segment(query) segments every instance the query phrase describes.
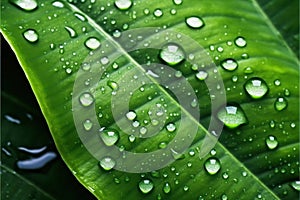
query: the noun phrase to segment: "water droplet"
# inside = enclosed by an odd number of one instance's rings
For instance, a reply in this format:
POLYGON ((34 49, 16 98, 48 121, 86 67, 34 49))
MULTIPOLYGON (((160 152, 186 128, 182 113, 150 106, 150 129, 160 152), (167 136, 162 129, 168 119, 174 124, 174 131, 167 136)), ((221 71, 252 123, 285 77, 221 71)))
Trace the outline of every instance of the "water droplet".
POLYGON ((108 146, 111 146, 115 144, 119 139, 119 133, 115 130, 111 129, 107 130, 109 129, 105 129, 100 131, 100 136, 105 144, 108 146))
POLYGON ((115 167, 116 162, 110 157, 106 157, 102 158, 99 162, 99 164, 103 169, 107 171, 113 169, 114 165, 115 167))
POLYGON ((61 2, 59 1, 54 1, 52 4, 53 6, 59 8, 63 8, 64 6, 65 5, 61 2))
POLYGON ((155 17, 160 17, 164 14, 163 13, 161 9, 156 9, 153 14, 154 14, 155 17))
POLYGON ((113 36, 116 38, 119 38, 121 35, 121 31, 117 29, 113 32, 113 36))
POLYGON ((184 186, 183 189, 184 191, 188 191, 189 189, 189 187, 188 186, 184 186))
POLYGON ((204 164, 205 169, 210 175, 214 175, 215 174, 220 170, 221 166, 220 161, 216 158, 210 158, 206 160, 204 164))
POLYGON ((176 129, 176 127, 174 123, 171 123, 167 124, 166 128, 168 132, 174 132, 176 129))
POLYGON ((236 128, 241 125, 247 123, 247 119, 243 110, 238 106, 231 105, 233 106, 227 106, 219 110, 218 114, 217 115, 219 120, 223 122, 226 127, 231 128, 231 129, 236 128))
POLYGON ((285 89, 284 92, 284 96, 288 97, 289 95, 290 97, 290 91, 287 89, 285 89))
POLYGON ((229 177, 228 173, 226 172, 225 171, 222 175, 223 179, 227 180, 229 177))
POLYGON ((246 67, 244 70, 245 75, 246 74, 250 74, 253 73, 253 69, 250 67, 246 67))
POLYGON ((183 0, 173 0, 173 2, 175 5, 179 5, 182 4, 183 0))
POLYGON ((278 146, 278 142, 275 136, 270 135, 270 136, 267 137, 265 141, 268 148, 272 150, 273 149, 274 149, 278 146))
POLYGON ((89 71, 91 68, 91 67, 90 63, 85 62, 81 64, 81 68, 85 71, 89 71))
POLYGON ((93 123, 88 119, 84 121, 83 125, 85 130, 88 131, 92 129, 93 125, 93 123))
POLYGON ((119 87, 117 83, 113 81, 109 81, 111 80, 107 81, 107 85, 113 90, 117 90, 119 87))
POLYGON ((247 44, 246 40, 245 39, 245 38, 238 36, 240 37, 237 37, 234 41, 236 45, 236 46, 241 47, 245 47, 247 44))
POLYGON ((94 50, 100 47, 101 44, 98 39, 94 37, 92 37, 88 38, 85 42, 85 46, 90 49, 93 50, 94 50))
POLYGON ((277 111, 281 111, 287 108, 288 104, 288 101, 283 97, 278 97, 280 98, 277 98, 274 104, 274 106, 277 111))
POLYGON ((295 190, 300 191, 300 181, 295 181, 291 183, 291 185, 295 190))
POLYGON ((165 142, 160 142, 158 146, 159 149, 163 149, 167 147, 167 143, 165 142))
POLYGON ((271 128, 274 128, 275 126, 275 121, 271 120, 269 124, 271 128))
POLYGON ((185 55, 183 49, 178 45, 174 43, 170 43, 162 47, 162 50, 160 52, 160 58, 166 62, 168 64, 172 66, 176 65, 183 61, 185 59, 185 55))
POLYGON ((170 193, 171 189, 171 187, 169 183, 167 182, 166 182, 163 187, 163 192, 166 194, 170 193))
POLYGON ((10 0, 11 3, 22 9, 26 11, 31 11, 37 8, 38 6, 38 5, 36 0, 10 0))
POLYGON ((154 187, 154 185, 151 180, 147 179, 145 179, 139 182, 139 188, 142 193, 146 194, 150 192, 151 192, 151 191, 154 187))
POLYGON ((259 99, 263 97, 267 93, 269 89, 266 83, 263 79, 259 78, 255 77, 257 78, 252 78, 248 80, 247 81, 244 86, 245 89, 248 94, 254 99, 259 99))
POLYGON ((224 194, 221 196, 221 200, 228 200, 228 198, 226 194, 224 194))
POLYGON ((196 75, 196 77, 200 80, 204 80, 208 77, 208 73, 204 71, 199 71, 196 75))
POLYGON ((136 138, 134 135, 130 135, 128 138, 128 139, 130 142, 134 142, 136 138))
POLYGON ((65 30, 70 34, 68 35, 72 38, 74 38, 78 35, 77 34, 73 28, 66 26, 65 25, 65 30))
POLYGON ((39 37, 37 33, 34 29, 30 29, 26 30, 23 34, 24 38, 29 42, 33 43, 38 41, 39 37))
POLYGON ((137 115, 136 114, 134 111, 130 111, 127 113, 126 114, 127 119, 132 121, 133 120, 135 119, 137 115))
POLYGON ((119 9, 122 10, 128 10, 132 5, 132 1, 130 0, 116 0, 115 2, 115 6, 119 9))
POLYGON ((67 74, 71 74, 72 73, 72 69, 70 68, 66 68, 66 70, 65 70, 67 74))
POLYGON ((204 24, 203 20, 199 17, 198 17, 192 16, 194 17, 190 17, 186 18, 186 24, 190 27, 196 29, 198 29, 204 26, 204 24))
POLYGON ((238 76, 234 75, 234 77, 233 75, 231 79, 235 84, 238 80, 238 76))
POLYGON ((86 107, 91 105, 92 103, 93 105, 94 99, 93 95, 87 92, 83 93, 82 93, 79 98, 79 100, 81 104, 81 105, 86 107))
POLYGON ((279 79, 277 79, 274 81, 274 85, 279 86, 281 85, 281 83, 279 79))
POLYGON ((233 71, 237 69, 238 67, 238 63, 233 59, 227 59, 221 62, 221 66, 226 70, 229 71, 233 71))
POLYGON ((197 99, 193 99, 190 105, 192 105, 190 106, 194 108, 197 107, 198 103, 197 99))

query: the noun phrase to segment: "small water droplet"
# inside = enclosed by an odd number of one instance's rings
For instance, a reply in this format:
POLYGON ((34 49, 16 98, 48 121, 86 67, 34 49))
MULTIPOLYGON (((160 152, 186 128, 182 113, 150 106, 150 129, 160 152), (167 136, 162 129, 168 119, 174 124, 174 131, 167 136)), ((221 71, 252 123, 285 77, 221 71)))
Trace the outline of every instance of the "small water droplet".
POLYGON ((148 179, 145 179, 139 182, 139 188, 142 193, 146 194, 150 192, 151 192, 151 191, 154 187, 154 185, 152 181, 148 179))
POLYGON ((66 26, 65 25, 65 30, 70 34, 68 35, 72 38, 74 38, 78 35, 77 34, 73 28, 66 26))
POLYGON ((238 37, 234 40, 234 41, 236 45, 236 46, 241 47, 245 47, 247 44, 246 40, 244 40, 246 39, 240 36, 238 37))
POLYGON ((119 87, 117 83, 113 81, 109 81, 111 80, 107 81, 107 85, 113 90, 118 90, 119 87))
POLYGON ((105 144, 108 146, 111 146, 115 144, 119 139, 119 134, 116 130, 110 129, 105 129, 100 131, 100 136, 105 144))
POLYGON ((221 108, 217 114, 219 120, 223 122, 225 126, 231 129, 236 128, 241 125, 247 123, 247 119, 245 114, 243 110, 238 106, 231 105, 233 106, 227 106, 223 108, 221 108))
POLYGON ((66 70, 65 70, 67 74, 71 74, 72 73, 72 69, 70 68, 66 68, 66 70))
POLYGON ((38 41, 39 37, 37 33, 34 29, 30 29, 26 30, 23 34, 24 38, 29 42, 33 43, 38 41))
POLYGON ((90 121, 92 120, 86 119, 88 120, 85 120, 83 124, 84 128, 86 131, 90 131, 92 129, 93 125, 94 124, 90 121))
POLYGON ((134 142, 136 138, 134 135, 130 135, 128 138, 128 139, 130 142, 134 142))
POLYGON ((63 8, 64 6, 64 4, 60 1, 54 1, 52 4, 53 6, 59 8, 63 8))
POLYGON ((198 17, 192 16, 194 17, 190 17, 186 18, 186 24, 190 27, 196 29, 198 29, 204 26, 205 25, 203 20, 199 17, 198 17))
POLYGON ((228 200, 228 198, 226 194, 224 194, 221 196, 221 200, 228 200))
MULTIPOLYGON (((83 22, 87 20, 85 16, 84 16, 79 13, 75 12, 74 15, 76 18, 83 22)), ((85 32, 84 29, 83 32, 85 32)))
POLYGON ((110 157, 106 157, 102 158, 99 162, 99 164, 103 169, 107 171, 113 169, 114 165, 115 167, 116 162, 110 157))
POLYGON ((204 71, 199 71, 196 75, 197 79, 200 80, 204 80, 208 77, 208 73, 204 71))
POLYGON ((115 2, 115 6, 120 10, 128 10, 132 5, 132 1, 130 0, 116 0, 115 2))
POLYGON ((273 149, 274 149, 278 146, 278 142, 275 136, 270 135, 270 136, 267 137, 265 141, 268 148, 272 150, 273 149))
POLYGON ((274 128, 275 126, 275 121, 271 120, 269 124, 270 126, 270 128, 274 128))
POLYGON ((279 79, 277 79, 274 81, 274 85, 279 86, 281 85, 281 83, 279 79))
POLYGON ((226 70, 229 71, 233 71, 237 69, 238 67, 238 63, 233 59, 227 59, 221 62, 221 66, 226 70))
POLYGON ((182 4, 183 0, 173 0, 173 2, 175 5, 179 5, 182 4))
POLYGON ((287 89, 285 89, 284 92, 284 96, 288 97, 289 95, 290 97, 290 91, 287 89))
POLYGON ((228 173, 226 172, 225 171, 222 175, 223 179, 227 180, 229 177, 228 173))
POLYGON ((255 77, 250 79, 245 83, 244 87, 247 93, 254 99, 259 99, 263 97, 267 93, 269 89, 266 83, 263 79, 255 77))
POLYGON ((37 1, 35 0, 10 0, 10 4, 11 3, 15 5, 23 10, 28 11, 32 11, 38 7, 37 1))
POLYGON ((160 142, 158 146, 159 149, 163 149, 167 147, 167 143, 165 142, 160 142))
POLYGON ((247 67, 244 69, 244 73, 247 74, 252 74, 253 73, 253 69, 251 67, 247 67))
POLYGON ((292 188, 293 188, 298 191, 300 191, 300 181, 295 181, 291 183, 292 188))
POLYGON ((170 193, 171 189, 171 187, 169 183, 167 182, 166 182, 163 187, 163 192, 166 194, 170 193))
POLYGON ((160 58, 166 62, 168 64, 172 66, 176 65, 183 61, 185 58, 185 54, 182 48, 178 45, 174 43, 169 43, 162 47, 162 49, 160 52, 160 58))
POLYGON ((132 121, 133 120, 135 119, 137 115, 136 114, 134 111, 130 111, 126 113, 126 115, 127 119, 132 121))
POLYGON ((83 93, 82 93, 79 98, 79 100, 81 104, 81 105, 86 107, 92 105, 94 101, 94 99, 93 95, 87 92, 83 93))
POLYGON ((188 186, 184 186, 183 189, 184 191, 188 191, 189 189, 189 187, 188 186))
POLYGON ((204 167, 207 172, 211 175, 213 175, 217 173, 220 169, 221 168, 221 164, 219 160, 216 158, 210 158, 206 160, 204 164, 204 167))
POLYGON ((85 71, 89 71, 91 68, 91 67, 90 63, 86 62, 85 62, 81 64, 81 68, 85 71))
POLYGON ((161 9, 157 9, 153 11, 155 12, 153 13, 155 17, 160 17, 164 14, 163 13, 161 9))
POLYGON ((167 124, 166 128, 168 132, 174 132, 176 129, 176 127, 174 123, 171 123, 167 124))
POLYGON ((93 37, 88 38, 85 42, 85 46, 91 50, 94 50, 100 47, 101 43, 100 42, 97 38, 93 37))
POLYGON ((288 104, 288 101, 283 97, 278 97, 280 98, 277 98, 274 104, 274 106, 277 111, 281 111, 287 108, 288 104))

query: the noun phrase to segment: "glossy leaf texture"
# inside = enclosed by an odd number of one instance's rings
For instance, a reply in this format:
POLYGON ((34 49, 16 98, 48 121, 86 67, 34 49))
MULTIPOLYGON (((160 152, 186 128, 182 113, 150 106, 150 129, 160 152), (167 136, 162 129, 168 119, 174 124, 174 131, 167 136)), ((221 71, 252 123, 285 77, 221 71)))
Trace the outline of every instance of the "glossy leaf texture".
MULTIPOLYGON (((78 180, 99 199, 172 199, 176 198, 187 199, 275 199, 280 198, 293 199, 299 195, 299 136, 298 132, 299 116, 298 60, 259 6, 256 1, 211 1, 179 1, 138 1, 130 4, 131 1, 92 1, 54 2, 40 1, 27 9, 15 3, 3 2, 1 31, 13 48, 32 87, 50 129, 59 152, 78 180), (96 123, 100 123, 107 130, 118 133, 117 138, 104 142, 107 146, 114 144, 121 150, 144 153, 163 148, 178 134, 179 127, 184 127, 188 133, 192 127, 180 121, 182 107, 175 97, 153 79, 136 92, 130 91, 133 81, 140 83, 148 81, 147 76, 135 75, 142 71, 141 64, 155 62, 166 64, 161 52, 154 49, 126 53, 127 46, 134 46, 137 39, 142 43, 148 39, 154 43, 163 45, 168 44, 168 37, 156 37, 149 32, 146 38, 122 38, 122 31, 146 27, 155 27, 159 30, 176 31, 193 39, 207 51, 221 73, 227 95, 227 107, 219 109, 217 113, 211 113, 211 102, 217 101, 208 93, 212 89, 220 90, 221 85, 215 85, 215 88, 207 88, 204 81, 205 67, 189 65, 200 52, 200 49, 183 49, 184 60, 168 62, 177 72, 178 77, 185 77, 193 88, 199 101, 195 103, 191 100, 191 106, 199 104, 201 115, 200 123, 187 114, 190 124, 199 128, 191 147, 182 155, 175 155, 176 162, 159 170, 146 173, 127 173, 110 169, 114 161, 106 159, 101 163, 87 151, 80 139, 74 123, 72 103, 72 98, 81 103, 83 108, 93 104, 97 115, 97 121, 91 121, 87 112, 82 112, 82 130, 91 135, 91 140, 87 139, 93 150, 99 149, 103 142, 94 139, 96 123), (96 90, 85 94, 74 93, 73 86, 78 73, 82 69, 88 71, 96 65, 105 66, 106 70, 102 77, 98 77, 96 90), (206 157, 200 159, 198 154, 201 149, 204 136, 211 134, 207 131, 211 118, 225 122, 225 128, 218 143, 206 157), (155 137, 146 139, 134 138, 126 134, 115 123, 133 123, 127 126, 144 134, 161 121, 160 115, 168 116, 163 127, 155 137), (113 119, 113 110, 115 106, 111 100, 121 90, 131 95, 129 108, 132 112, 126 113, 118 120, 113 119), (95 48, 111 56, 116 52, 121 52, 121 58, 115 61, 95 52, 95 48), (163 110, 156 113, 156 118, 151 117, 151 109, 162 106, 163 110), (239 114, 227 115, 234 110, 239 114), (13 16, 17 16, 22 20, 16 21, 13 16), (91 58, 90 63, 86 63, 86 58, 91 58)), ((153 70, 158 76, 162 75, 164 70, 153 70)), ((95 80, 84 80, 87 87, 95 80)))

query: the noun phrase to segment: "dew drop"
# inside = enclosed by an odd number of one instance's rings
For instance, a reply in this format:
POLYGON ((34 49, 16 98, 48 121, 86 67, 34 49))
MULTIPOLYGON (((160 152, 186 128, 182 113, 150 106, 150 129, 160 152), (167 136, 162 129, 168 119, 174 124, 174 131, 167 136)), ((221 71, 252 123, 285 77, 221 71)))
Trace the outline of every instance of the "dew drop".
POLYGON ((220 161, 216 158, 210 158, 206 160, 204 164, 204 167, 207 172, 211 175, 214 175, 215 174, 220 170, 221 166, 220 161))
POLYGON ((163 149, 167 147, 167 143, 165 142, 160 142, 158 146, 159 149, 163 149))
POLYGON ((225 126, 231 129, 237 128, 239 126, 243 124, 247 123, 247 119, 243 110, 238 106, 233 106, 233 105, 231 106, 227 106, 223 108, 220 109, 217 114, 219 120, 223 122, 225 126))
POLYGON ((229 177, 228 173, 226 172, 225 171, 222 175, 223 179, 227 180, 229 177))
POLYGON ((94 50, 100 47, 101 44, 98 39, 94 37, 92 37, 88 38, 85 42, 85 46, 90 49, 93 50, 94 50))
POLYGON ((300 181, 295 181, 291 183, 292 188, 298 191, 300 191, 300 181))
POLYGON ((161 9, 156 9, 153 14, 154 14, 155 17, 160 17, 164 14, 163 13, 161 9))
POLYGON ((174 123, 170 123, 166 125, 166 128, 168 132, 174 132, 176 129, 176 127, 174 123))
POLYGON ((142 193, 146 194, 150 192, 151 192, 151 191, 154 187, 154 185, 152 181, 148 179, 145 179, 139 182, 139 188, 142 193))
POLYGON ((132 1, 130 0, 116 0, 115 2, 115 6, 120 10, 128 10, 132 5, 132 1))
POLYGON ((247 67, 244 69, 244 73, 247 74, 252 74, 253 73, 253 69, 251 67, 247 67))
POLYGON ((83 93, 82 93, 79 98, 79 100, 81 104, 81 105, 86 107, 92 105, 94 101, 94 99, 93 95, 87 92, 83 93))
POLYGON ((284 92, 284 96, 288 97, 289 95, 290 97, 290 91, 287 89, 285 89, 284 92))
POLYGON ((182 4, 183 0, 173 0, 173 2, 175 5, 179 5, 182 4))
POLYGON ((67 74, 71 74, 72 73, 72 69, 70 68, 66 68, 66 70, 65 70, 67 74))
POLYGON ((135 119, 137 115, 136 114, 134 111, 130 111, 126 113, 126 115, 127 119, 132 121, 133 120, 135 119))
POLYGON ((52 4, 53 6, 59 8, 63 8, 64 6, 65 5, 61 2, 59 1, 54 1, 52 4))
POLYGON ((199 71, 196 75, 197 79, 200 80, 204 80, 208 77, 208 73, 204 71, 199 71))
POLYGON ((79 13, 75 12, 74 15, 76 18, 83 22, 87 20, 85 17, 86 16, 84 16, 79 13))
POLYGON ((277 111, 281 111, 287 108, 288 104, 288 101, 283 97, 278 97, 280 98, 277 98, 274 104, 274 106, 277 111))
POLYGON ((248 94, 254 99, 259 99, 263 97, 267 93, 269 89, 266 83, 263 79, 259 78, 255 77, 257 78, 252 78, 248 80, 247 81, 244 86, 245 89, 248 94))
POLYGON ((115 130, 111 129, 107 130, 109 129, 105 129, 100 131, 100 136, 105 144, 108 146, 111 146, 115 144, 119 139, 119 133, 115 130))
POLYGON ((233 71, 237 69, 238 67, 238 63, 233 59, 227 59, 221 62, 221 66, 226 70, 229 71, 233 71))
POLYGON ((186 18, 186 24, 190 27, 196 29, 198 29, 204 26, 204 24, 203 20, 199 17, 198 17, 192 16, 194 17, 190 17, 186 18))
POLYGON ((192 107, 194 108, 198 106, 198 101, 195 99, 194 98, 190 104, 191 106, 192 107))
POLYGON ((277 79, 274 81, 274 85, 279 86, 281 85, 281 83, 279 79, 277 79))
POLYGON ((160 52, 160 58, 168 64, 172 66, 176 65, 183 61, 185 58, 185 54, 182 48, 178 45, 174 43, 169 43, 162 47, 162 49, 160 52))
POLYGON ((134 135, 130 135, 128 138, 128 139, 130 142, 134 142, 136 138, 134 135))
POLYGON ((117 90, 119 87, 117 83, 113 81, 109 81, 111 80, 107 81, 107 85, 113 90, 117 90))
POLYGON ((166 194, 170 193, 171 189, 171 187, 169 183, 167 182, 166 182, 163 187, 163 192, 166 194))
POLYGON ((74 38, 78 35, 77 34, 73 28, 66 26, 65 25, 65 30, 70 34, 68 35, 72 38, 74 38))
POLYGON ((115 167, 116 162, 110 157, 106 157, 102 158, 99 162, 99 164, 104 170, 108 171, 112 169, 113 169, 114 165, 115 167))
POLYGON ((267 137, 265 141, 266 144, 268 148, 272 150, 273 149, 274 149, 278 146, 278 142, 275 136, 270 135, 270 136, 267 137))
POLYGON ((84 128, 86 131, 90 131, 92 129, 93 125, 94 124, 90 121, 92 120, 86 119, 88 120, 85 120, 83 124, 84 128))
POLYGON ((32 11, 38 7, 37 1, 35 0, 10 0, 11 3, 22 9, 26 11, 32 11))
POLYGON ((228 200, 228 198, 226 194, 224 194, 221 196, 221 200, 228 200))
POLYGON ((81 68, 85 71, 89 71, 91 68, 91 67, 90 63, 86 62, 85 62, 81 64, 81 68))
POLYGON ((23 34, 24 37, 28 42, 33 43, 38 41, 39 37, 37 33, 34 29, 30 29, 26 30, 23 34))
POLYGON ((245 38, 238 36, 240 37, 237 37, 234 41, 237 47, 244 47, 248 44, 247 43, 245 39, 245 38))

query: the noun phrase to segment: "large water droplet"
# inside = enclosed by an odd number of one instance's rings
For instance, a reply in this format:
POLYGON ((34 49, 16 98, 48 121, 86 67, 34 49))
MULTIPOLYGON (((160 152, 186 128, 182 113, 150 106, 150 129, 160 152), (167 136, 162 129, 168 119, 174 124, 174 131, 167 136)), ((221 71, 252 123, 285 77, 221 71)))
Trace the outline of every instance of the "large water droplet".
POLYGON ((269 89, 266 83, 263 79, 259 78, 251 78, 245 83, 244 87, 247 93, 254 99, 259 99, 263 97, 268 91, 269 89))
POLYGON ((185 58, 185 54, 182 48, 178 45, 174 43, 170 43, 162 47, 162 50, 160 52, 160 58, 166 62, 168 64, 172 66, 176 65, 183 61, 185 58))
POLYGON ((295 181, 291 183, 291 185, 295 190, 300 191, 300 181, 295 181))
POLYGON ((94 97, 92 96, 93 95, 87 92, 83 93, 82 93, 79 98, 79 100, 81 104, 81 105, 86 107, 92 105, 94 101, 94 97))
POLYGON ((197 79, 201 80, 205 80, 208 76, 208 73, 204 71, 199 71, 196 75, 197 79))
POLYGON ((111 80, 107 81, 107 85, 113 90, 117 90, 119 87, 117 83, 113 81, 109 81, 111 80))
POLYGON ((161 9, 156 9, 153 14, 154 14, 155 17, 160 17, 164 14, 163 13, 161 9))
POLYGON ((127 119, 132 121, 133 120, 135 119, 137 115, 136 114, 134 111, 130 111, 127 113, 126 114, 127 119))
POLYGON ((245 47, 247 44, 246 40, 245 39, 245 38, 238 36, 240 37, 237 37, 234 41, 236 45, 236 46, 241 47, 245 47))
POLYGON ((278 146, 278 142, 275 136, 270 135, 270 136, 267 137, 265 141, 268 148, 272 150, 273 149, 274 149, 278 146))
POLYGON ((128 10, 132 5, 132 1, 130 0, 116 0, 115 2, 115 6, 120 10, 128 10))
POLYGON ((176 127, 174 123, 170 123, 166 125, 166 128, 168 132, 174 132, 176 129, 176 127))
POLYGON ((119 133, 115 130, 111 129, 107 130, 109 129, 105 129, 100 131, 100 136, 105 144, 108 146, 112 146, 113 145, 117 142, 119 138, 119 133))
POLYGON ((29 42, 33 43, 38 41, 39 37, 37 33, 34 29, 30 29, 26 30, 23 34, 24 38, 29 42))
POLYGON ((146 194, 150 192, 154 187, 154 185, 152 181, 148 179, 145 179, 139 182, 139 188, 142 193, 146 194))
POLYGON ((169 183, 167 182, 166 182, 163 187, 163 192, 166 194, 170 193, 171 189, 171 187, 169 183))
POLYGON ((277 111, 281 111, 287 108, 288 104, 288 101, 283 97, 278 97, 280 98, 277 98, 274 104, 274 106, 277 111))
POLYGON ((238 67, 238 63, 233 59, 227 59, 221 62, 221 66, 226 70, 229 71, 233 71, 237 69, 238 67))
POLYGON ((10 0, 11 3, 22 9, 26 11, 31 11, 37 8, 38 6, 38 5, 36 0, 10 0))
POLYGON ((241 125, 247 123, 247 119, 245 114, 243 110, 238 106, 230 105, 232 106, 227 106, 219 110, 219 111, 217 114, 219 120, 223 122, 226 127, 231 128, 231 129, 236 128, 241 125))
POLYGON ((219 160, 216 158, 210 158, 206 160, 204 164, 204 167, 207 172, 211 175, 213 175, 217 173, 220 169, 221 168, 221 164, 219 160))
POLYGON ((88 38, 85 42, 85 46, 90 49, 93 50, 94 50, 100 47, 101 43, 100 42, 97 38, 93 37, 88 38))
POLYGON ((199 17, 190 17, 186 18, 186 24, 190 27, 196 29, 198 29, 204 26, 204 24, 203 20, 199 17))
POLYGON ((63 8, 64 6, 65 5, 61 2, 59 1, 54 1, 52 4, 53 6, 59 8, 63 8))
POLYGON ((175 5, 179 5, 182 4, 183 0, 173 0, 173 1, 175 5))
POLYGON ((103 169, 107 171, 110 170, 115 166, 116 162, 110 157, 105 157, 101 159, 99 163, 99 164, 103 169))
POLYGON ((70 34, 68 35, 72 38, 74 38, 78 35, 77 34, 73 28, 66 26, 65 25, 65 30, 70 34))

